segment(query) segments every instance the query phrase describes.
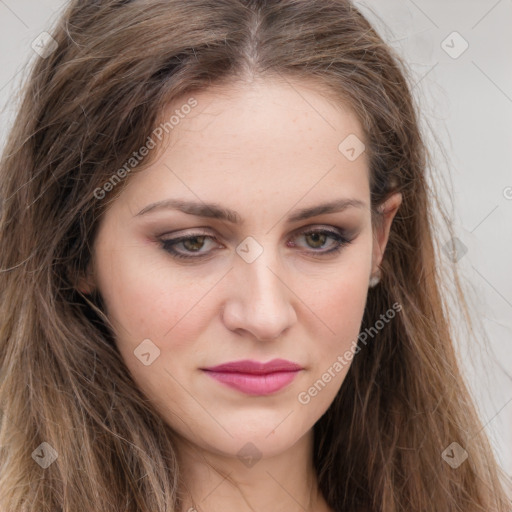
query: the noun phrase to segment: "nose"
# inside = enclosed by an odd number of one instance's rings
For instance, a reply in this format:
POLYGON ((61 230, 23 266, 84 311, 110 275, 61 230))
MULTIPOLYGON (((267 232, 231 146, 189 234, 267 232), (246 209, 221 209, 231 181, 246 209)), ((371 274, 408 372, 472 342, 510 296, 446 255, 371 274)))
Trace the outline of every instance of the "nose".
POLYGON ((248 332, 259 340, 271 340, 281 337, 285 331, 297 321, 297 317, 293 304, 294 295, 284 277, 284 273, 276 263, 276 259, 270 256, 270 249, 265 249, 261 255, 252 263, 248 263, 239 257, 235 263, 235 268, 230 272, 229 295, 223 306, 223 322, 226 327, 242 335, 248 332))

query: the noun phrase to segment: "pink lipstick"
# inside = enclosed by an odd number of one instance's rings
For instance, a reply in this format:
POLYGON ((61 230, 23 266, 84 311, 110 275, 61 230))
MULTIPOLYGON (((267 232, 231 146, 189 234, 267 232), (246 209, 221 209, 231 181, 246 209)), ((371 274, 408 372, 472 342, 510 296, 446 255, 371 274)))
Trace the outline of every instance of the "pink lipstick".
POLYGON ((275 359, 266 363, 262 363, 257 361, 247 360, 236 361, 202 369, 208 375, 218 381, 228 386, 250 395, 268 395, 276 392, 283 388, 290 383, 303 368, 299 365, 283 359, 275 359))

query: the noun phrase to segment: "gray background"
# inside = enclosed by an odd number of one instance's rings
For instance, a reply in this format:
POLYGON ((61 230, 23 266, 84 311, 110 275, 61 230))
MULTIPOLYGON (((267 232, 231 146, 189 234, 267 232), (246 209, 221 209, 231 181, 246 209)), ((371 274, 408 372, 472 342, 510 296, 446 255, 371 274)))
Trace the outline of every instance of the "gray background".
MULTIPOLYGON (((457 263, 471 293, 476 312, 490 340, 490 350, 482 350, 464 342, 463 334, 458 350, 472 391, 499 460, 508 473, 512 475, 512 312, 512 152, 512 0, 380 0, 366 0, 356 3, 385 39, 404 56, 415 77, 413 90, 433 137, 443 145, 449 163, 440 159, 437 167, 443 175, 452 175, 456 236, 467 250, 457 263)), ((14 111, 11 95, 17 90, 26 59, 39 58, 30 45, 55 19, 65 2, 57 0, 0 0, 0 109, 0 148, 2 148, 14 111)))

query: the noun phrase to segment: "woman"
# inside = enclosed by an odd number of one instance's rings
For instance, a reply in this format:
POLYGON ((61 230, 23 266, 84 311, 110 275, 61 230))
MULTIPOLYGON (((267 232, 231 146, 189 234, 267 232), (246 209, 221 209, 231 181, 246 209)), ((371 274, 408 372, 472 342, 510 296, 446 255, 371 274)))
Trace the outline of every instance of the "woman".
MULTIPOLYGON (((229 511, 233 510, 342 511, 509 511, 500 472, 457 365, 436 254, 432 205, 437 196, 426 175, 428 160, 403 64, 348 0, 226 0, 78 1, 71 2, 51 35, 40 42, 40 59, 35 63, 1 162, 1 330, 0 341, 2 422, 1 426, 0 509, 12 511, 229 511)), ((465 305, 455 267, 451 268, 461 304, 465 305)))

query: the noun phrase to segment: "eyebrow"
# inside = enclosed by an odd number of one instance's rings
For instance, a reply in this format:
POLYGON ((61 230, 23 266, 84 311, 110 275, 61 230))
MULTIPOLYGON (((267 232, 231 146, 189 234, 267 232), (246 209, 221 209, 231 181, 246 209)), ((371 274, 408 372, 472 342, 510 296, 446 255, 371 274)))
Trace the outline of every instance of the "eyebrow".
MULTIPOLYGON (((142 216, 155 211, 168 209, 175 210, 191 215, 222 220, 235 224, 242 224, 243 222, 239 214, 235 211, 221 206, 217 203, 210 203, 187 201, 176 199, 167 199, 147 205, 134 216, 142 216)), ((357 199, 351 198, 343 198, 329 202, 310 207, 297 210, 288 217, 288 222, 296 222, 323 214, 335 213, 343 211, 350 207, 359 208, 368 208, 366 203, 357 199)))

